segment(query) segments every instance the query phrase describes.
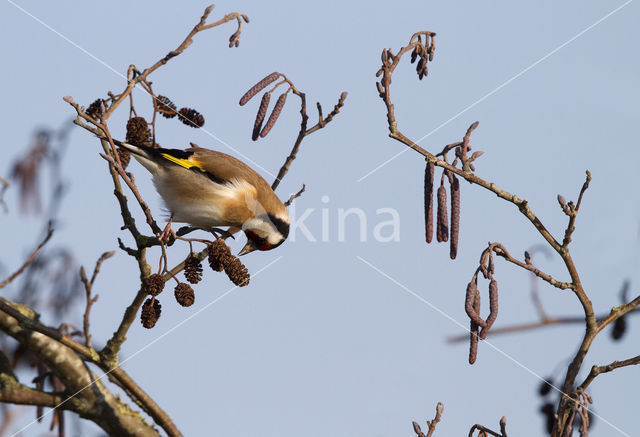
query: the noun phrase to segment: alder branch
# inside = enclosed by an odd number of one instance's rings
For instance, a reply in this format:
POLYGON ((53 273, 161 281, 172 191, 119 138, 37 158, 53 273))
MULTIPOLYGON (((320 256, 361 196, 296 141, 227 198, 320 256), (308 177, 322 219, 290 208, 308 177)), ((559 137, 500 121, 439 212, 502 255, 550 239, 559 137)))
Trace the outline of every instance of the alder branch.
MULTIPOLYGON (((63 400, 56 407, 73 411, 86 418, 90 419, 111 435, 158 436, 157 432, 139 416, 134 414, 111 414, 122 409, 130 411, 130 407, 126 405, 109 391, 104 385, 86 366, 83 359, 92 359, 88 349, 82 345, 62 335, 59 331, 42 325, 38 322, 36 313, 25 305, 9 304, 7 300, 0 297, 0 330, 13 337, 45 363, 51 371, 64 385, 66 389, 63 400)), ((20 395, 13 392, 12 396, 27 395, 23 390, 20 395)), ((170 430, 165 430, 168 434, 178 436, 179 434, 170 434, 170 430)))
POLYGON ((45 326, 38 321, 38 314, 26 306, 14 303, 0 296, 0 311, 20 322, 21 326, 42 334, 62 344, 77 353, 85 359, 92 360, 92 354, 89 349, 69 337, 65 336, 56 329, 45 326))
POLYGON ((146 81, 149 75, 175 57, 181 54, 192 44, 194 36, 200 32, 220 25, 233 20, 237 20, 238 24, 238 31, 237 29, 238 38, 241 31, 241 18, 248 23, 250 19, 244 14, 236 12, 225 15, 222 19, 208 25, 207 26, 206 21, 215 6, 213 3, 205 9, 203 14, 199 21, 176 49, 171 51, 166 55, 151 66, 135 77, 129 79, 127 86, 123 92, 115 99, 109 107, 104 116, 104 120, 108 119, 119 105, 130 95, 137 84, 146 81))
POLYGON ((563 248, 567 248, 570 244, 572 235, 575 230, 575 222, 582 200, 583 196, 585 192, 588 188, 591 180, 591 174, 587 169, 586 174, 586 179, 580 191, 579 195, 578 200, 574 207, 572 203, 569 203, 568 207, 571 212, 569 218, 569 222, 565 231, 565 235, 563 241, 563 248))
MULTIPOLYGON (((559 316, 549 317, 549 316, 536 321, 528 322, 492 328, 487 335, 493 337, 498 335, 529 331, 541 328, 559 325, 567 325, 584 324, 584 316, 559 316)), ((468 341, 468 334, 462 334, 448 337, 446 342, 453 343, 468 341)), ((611 314, 606 315, 602 315, 598 316, 599 324, 611 314)), ((617 316, 620 317, 628 312, 640 312, 640 309, 635 308, 617 316)))
POLYGON ((102 254, 96 263, 92 275, 91 280, 88 280, 84 267, 81 265, 80 273, 80 277, 85 289, 86 299, 86 305, 83 320, 83 329, 85 340, 85 344, 87 348, 92 349, 90 329, 90 312, 92 305, 98 300, 98 295, 92 297, 91 294, 95 280, 102 264, 105 260, 112 257, 115 253, 115 251, 110 251, 102 254))
POLYGON ((503 416, 500 421, 500 432, 494 431, 482 425, 478 424, 473 425, 470 430, 468 434, 469 437, 472 437, 475 431, 479 431, 478 436, 486 436, 487 434, 491 435, 495 437, 508 437, 506 431, 506 417, 503 416))
MULTIPOLYGON (((521 214, 525 216, 543 238, 560 256, 571 279, 571 283, 562 283, 566 288, 571 289, 581 304, 584 315, 585 333, 580 345, 568 368, 562 388, 563 393, 571 392, 577 376, 593 341, 602 328, 595 315, 592 303, 582 285, 579 274, 569 250, 572 235, 575 230, 575 221, 584 195, 592 178, 588 170, 586 178, 575 205, 571 202, 567 204, 561 196, 558 199, 565 214, 569 216, 569 221, 561 244, 550 232, 532 210, 526 200, 504 190, 493 183, 474 175, 475 168, 470 162, 474 156, 468 158, 470 133, 478 126, 477 122, 473 123, 466 132, 462 141, 446 146, 441 153, 435 155, 426 150, 407 137, 399 130, 391 97, 391 77, 403 55, 412 50, 412 62, 420 55, 420 61, 416 67, 420 79, 426 76, 428 62, 432 61, 435 48, 434 32, 424 31, 413 34, 408 45, 401 48, 395 56, 389 48, 382 51, 382 65, 375 76, 382 78, 376 84, 380 96, 386 107, 389 136, 417 152, 425 158, 427 162, 444 169, 449 174, 455 174, 466 180, 487 190, 517 207, 521 214), (450 164, 447 160, 446 152, 456 148, 456 159, 450 164), (459 161, 461 168, 455 167, 459 161), (426 41, 423 45, 422 36, 426 41)), ((575 406, 573 400, 563 396, 557 410, 557 418, 552 435, 559 436, 565 430, 575 406)), ((517 261, 504 252, 505 259, 530 271, 555 286, 559 285, 533 267, 517 261)), ((605 325, 622 316, 618 311, 614 311, 602 321, 605 325)))
POLYGON ((522 268, 531 272, 531 273, 547 282, 551 285, 562 290, 569 289, 573 289, 574 284, 556 280, 550 275, 538 269, 532 264, 520 261, 510 255, 509 253, 503 245, 499 243, 491 243, 488 250, 493 250, 495 254, 501 257, 507 261, 522 268))
POLYGON ((576 391, 584 391, 593 381, 597 376, 601 374, 610 372, 618 368, 634 365, 640 364, 640 355, 621 361, 615 361, 607 365, 601 366, 594 365, 591 369, 590 373, 584 381, 578 388, 576 391))
POLYGON ((38 254, 42 248, 49 240, 52 236, 54 231, 49 221, 47 234, 41 242, 32 253, 29 257, 18 270, 17 270, 7 278, 4 281, 0 282, 0 289, 3 288, 10 283, 17 277, 21 275, 24 271, 35 259, 38 254))
POLYGON ((59 404, 66 399, 58 394, 35 390, 17 382, 2 380, 6 378, 0 374, 0 402, 13 404, 39 406, 54 408, 59 404))
POLYGON ((330 123, 344 105, 348 92, 341 93, 337 103, 330 114, 323 118, 322 115, 322 109, 319 102, 317 105, 319 116, 319 120, 312 128, 307 128, 308 120, 306 105, 306 95, 295 88, 291 82, 289 82, 292 87, 292 92, 300 98, 301 102, 301 107, 300 111, 301 117, 300 129, 293 147, 289 155, 284 162, 271 186, 274 191, 288 172, 292 162, 295 160, 301 144, 304 138, 320 129, 324 128, 329 123, 330 123))
MULTIPOLYGON (((587 324, 591 330, 596 327, 592 304, 582 287, 579 275, 567 247, 562 246, 547 229, 530 208, 527 201, 498 187, 495 183, 487 181, 464 169, 460 169, 444 160, 439 159, 434 155, 418 145, 403 134, 398 128, 398 124, 395 117, 395 110, 391 98, 391 77, 403 55, 420 45, 418 36, 423 35, 430 37, 436 36, 434 32, 424 31, 413 35, 408 45, 401 48, 397 55, 393 55, 387 50, 383 50, 383 63, 377 75, 383 75, 378 87, 379 93, 387 109, 387 118, 390 137, 404 144, 424 156, 426 160, 463 178, 469 182, 489 190, 501 198, 515 205, 519 210, 533 225, 540 234, 556 252, 560 254, 571 277, 573 285, 572 289, 580 301, 584 311, 587 324)), ((468 142, 470 131, 477 126, 476 122, 467 130, 463 143, 468 142)))
POLYGON ((621 306, 613 308, 607 316, 600 319, 596 332, 598 333, 611 323, 628 313, 634 311, 638 311, 637 307, 640 305, 640 295, 630 302, 621 306))
POLYGON ((299 197, 304 193, 306 189, 306 185, 304 183, 300 190, 296 193, 291 195, 288 200, 284 203, 285 207, 287 207, 291 205, 295 199, 299 197))
POLYGON ((436 409, 436 413, 432 421, 427 421, 428 430, 426 435, 422 432, 421 428, 417 422, 412 422, 412 424, 414 431, 418 437, 432 437, 432 436, 436 429, 436 425, 440 422, 444 407, 442 403, 438 402, 436 409))
MULTIPOLYGON (((163 428, 167 434, 174 437, 181 436, 181 434, 166 412, 160 408, 150 396, 130 378, 124 370, 99 356, 94 350, 87 347, 64 335, 59 331, 41 324, 37 319, 37 314, 25 305, 18 305, 0 297, 0 322, 3 313, 16 320, 19 325, 23 330, 34 331, 43 335, 78 354, 82 360, 90 362, 100 367, 113 381, 126 390, 133 400, 163 428)), ((92 384, 86 384, 74 389, 74 396, 86 391, 92 384)), ((10 332, 0 326, 2 330, 13 336, 10 332)), ((91 381, 99 381, 93 375, 91 381)), ((64 381, 64 374, 60 378, 64 381)))
POLYGON ((0 204, 3 208, 5 212, 8 212, 8 207, 5 202, 4 199, 4 195, 6 191, 10 186, 10 182, 5 179, 6 178, 0 177, 0 185, 2 186, 0 189, 0 204))

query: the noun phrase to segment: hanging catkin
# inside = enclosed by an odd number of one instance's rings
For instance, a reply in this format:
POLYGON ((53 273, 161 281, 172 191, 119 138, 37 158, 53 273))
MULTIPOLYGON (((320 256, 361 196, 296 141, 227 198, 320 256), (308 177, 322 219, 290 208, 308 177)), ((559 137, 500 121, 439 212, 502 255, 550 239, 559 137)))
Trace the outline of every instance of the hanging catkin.
POLYGON ((432 162, 427 162, 425 171, 424 184, 424 204, 425 220, 426 242, 429 243, 433 240, 433 197, 434 177, 435 167, 432 162))

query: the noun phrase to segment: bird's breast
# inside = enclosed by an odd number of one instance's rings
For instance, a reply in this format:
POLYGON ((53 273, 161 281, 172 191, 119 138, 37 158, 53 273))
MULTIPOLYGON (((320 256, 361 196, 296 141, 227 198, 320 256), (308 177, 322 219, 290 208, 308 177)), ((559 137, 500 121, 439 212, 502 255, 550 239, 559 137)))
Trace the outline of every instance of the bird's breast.
POLYGON ((182 222, 206 229, 213 227, 226 226, 242 227, 243 223, 253 217, 252 206, 255 202, 254 189, 250 184, 240 181, 233 181, 223 184, 215 183, 200 174, 194 173, 185 176, 184 172, 180 172, 181 182, 176 184, 171 171, 155 174, 153 179, 157 190, 164 201, 165 205, 172 215, 175 222, 182 222))

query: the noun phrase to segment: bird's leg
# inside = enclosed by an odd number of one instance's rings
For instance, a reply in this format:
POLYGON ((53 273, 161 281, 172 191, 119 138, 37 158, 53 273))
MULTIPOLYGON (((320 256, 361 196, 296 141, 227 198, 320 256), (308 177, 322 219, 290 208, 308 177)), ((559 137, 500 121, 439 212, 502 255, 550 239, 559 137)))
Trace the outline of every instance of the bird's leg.
POLYGON ((171 229, 172 219, 173 221, 173 217, 172 215, 169 219, 167 224, 161 234, 159 234, 158 239, 162 244, 168 244, 171 238, 171 237, 176 238, 176 233, 171 229))
POLYGON ((212 227, 209 231, 217 238, 230 238, 235 239, 235 238, 232 233, 227 230, 221 229, 220 228, 212 227))

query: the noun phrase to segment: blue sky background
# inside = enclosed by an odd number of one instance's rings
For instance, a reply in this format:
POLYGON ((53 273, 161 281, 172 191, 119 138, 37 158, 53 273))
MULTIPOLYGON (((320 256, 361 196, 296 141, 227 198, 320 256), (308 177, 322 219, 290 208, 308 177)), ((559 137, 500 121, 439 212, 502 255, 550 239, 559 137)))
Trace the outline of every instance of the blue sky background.
MULTIPOLYGON (((427 79, 419 82, 408 60, 394 75, 393 90, 399 128, 413 140, 424 136, 625 3, 587 1, 496 2, 352 1, 296 2, 219 1, 211 19, 236 10, 250 15, 238 49, 226 48, 233 23, 199 34, 187 51, 151 76, 156 92, 170 96, 179 106, 192 106, 206 116, 205 129, 275 175, 290 149, 299 127, 298 107, 291 95, 281 119, 267 138, 255 143, 250 139, 257 102, 239 108, 237 100, 253 83, 272 71, 284 72, 307 96, 312 121, 316 100, 329 112, 342 91, 350 92, 344 109, 328 127, 305 139, 299 157, 277 192, 284 200, 305 182, 308 191, 295 202, 297 215, 313 207, 305 224, 320 241, 324 207, 330 241, 310 242, 300 234, 273 252, 251 254, 243 259, 251 273, 277 261, 252 279, 250 286, 232 291, 122 366, 167 411, 185 435, 261 436, 412 436, 411 421, 431 419, 438 400, 446 406, 436 435, 465 435, 474 422, 495 427, 504 414, 510 436, 541 436, 539 380, 512 360, 544 377, 570 360, 582 334, 581 326, 559 327, 489 339, 510 358, 481 343, 476 365, 467 365, 468 343, 448 344, 445 338, 465 331, 407 291, 414 293, 467 327, 463 305, 465 288, 488 241, 500 241, 515 255, 543 241, 517 209, 478 187, 462 184, 461 242, 458 259, 450 261, 447 245, 423 243, 423 158, 409 150, 360 182, 356 181, 403 149, 387 136, 385 109, 374 87, 382 47, 400 48, 416 30, 436 31, 437 51, 427 79), (400 215, 400 241, 382 244, 373 240, 378 208, 395 208, 400 215), (349 217, 345 242, 338 242, 338 208, 361 208, 367 215, 367 241, 361 242, 357 219, 349 217)), ((618 291, 625 277, 631 279, 633 296, 638 294, 640 210, 638 200, 638 101, 640 97, 637 26, 640 9, 633 1, 419 143, 432 152, 461 139, 470 123, 479 120, 471 145, 486 154, 477 162, 476 173, 524 199, 558 239, 567 221, 556 203, 557 193, 574 200, 589 168, 594 177, 578 219, 571 252, 598 314, 619 304, 618 291)), ((4 137, 0 175, 7 177, 13 160, 25 152, 35 126, 58 127, 74 114, 61 97, 69 95, 85 106, 98 97, 124 89, 125 80, 8 2, 0 5, 4 137)), ((203 13, 204 2, 31 2, 16 3, 123 75, 131 62, 143 69, 177 46, 203 13)), ((118 235, 128 242, 97 141, 80 128, 74 128, 64 169, 71 186, 53 243, 69 245, 88 269, 103 251, 116 249, 118 235)), ((136 264, 121 251, 103 266, 94 291, 101 295, 91 319, 95 345, 103 345, 138 289, 136 264)), ((597 418, 593 435, 629 435, 637 428, 634 403, 639 369, 627 368, 599 377, 591 387, 595 411, 624 434, 597 418)), ((226 277, 205 270, 205 280, 196 287, 196 303, 186 310, 162 295, 163 315, 153 331, 134 324, 122 353, 127 358, 232 288, 226 277)), ((11 212, 2 215, 1 262, 11 271, 35 244, 40 219, 19 215, 17 189, 10 189, 5 197, 11 212)), ((527 273, 498 261, 495 273, 500 285, 500 313, 496 326, 535 320, 527 273)), ((158 141, 165 147, 187 147, 189 143, 237 154, 212 136, 170 120, 159 120, 158 141)), ((606 332, 594 343, 584 368, 637 355, 638 320, 630 320, 630 334, 615 344, 606 332)), ((575 296, 540 284, 542 299, 550 315, 578 315, 582 312, 575 296)), ((141 165, 129 166, 157 218, 162 217, 162 205, 141 165)), ((569 279, 558 257, 537 257, 540 267, 563 281, 569 279)), ((109 122, 113 135, 123 139, 127 112, 124 106, 109 122)), ((189 249, 180 243, 169 250, 170 264, 181 262, 189 249)), ((138 90, 137 108, 150 114, 150 100, 138 90)), ((46 435, 46 425, 35 425, 22 432, 26 436, 46 435)), ((15 428, 27 424, 35 413, 29 410, 15 428)), ((74 434, 97 433, 89 423, 74 434)), ((73 321, 80 326, 82 298, 73 321)), ((149 262, 155 265, 159 251, 150 251, 149 262)), ((244 244, 244 236, 233 243, 235 252, 244 244)))

